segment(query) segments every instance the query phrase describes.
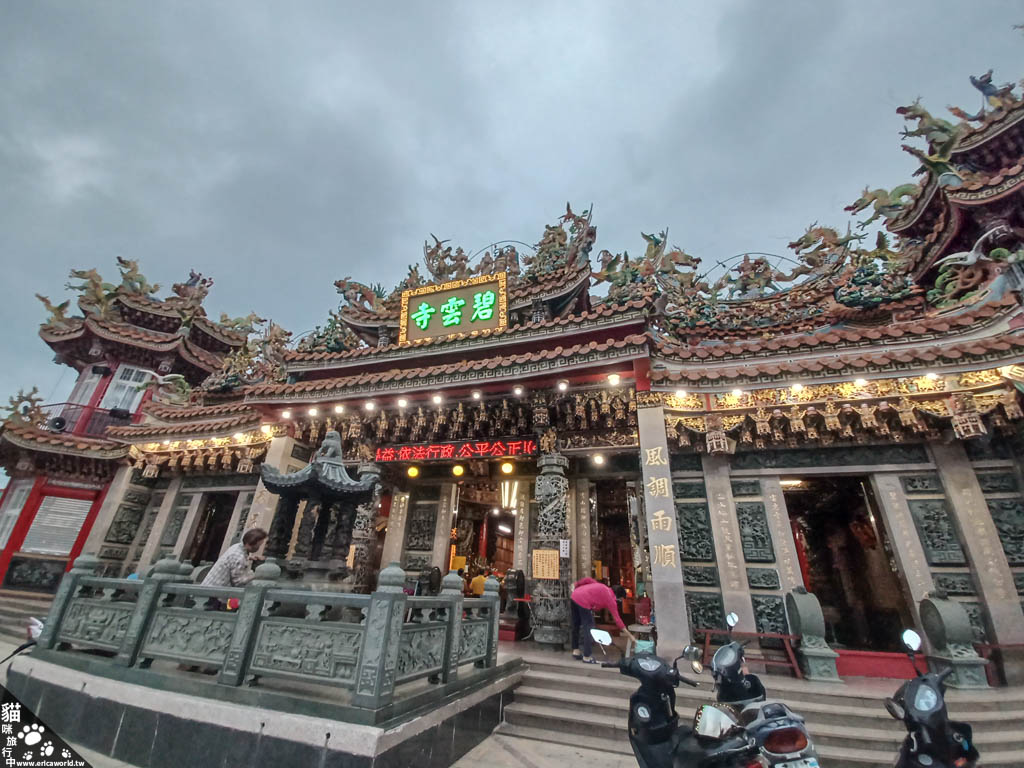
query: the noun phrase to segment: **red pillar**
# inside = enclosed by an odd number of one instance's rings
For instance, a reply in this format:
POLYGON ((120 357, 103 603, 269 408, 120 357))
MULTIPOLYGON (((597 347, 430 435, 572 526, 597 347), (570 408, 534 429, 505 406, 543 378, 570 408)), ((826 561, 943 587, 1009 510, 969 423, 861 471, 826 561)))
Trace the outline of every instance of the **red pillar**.
POLYGON ((43 490, 46 480, 45 476, 39 475, 36 479, 20 513, 17 521, 0 556, 0 585, 2 585, 13 554, 19 550, 24 540, 38 510, 43 494, 43 490))
POLYGON ((482 521, 479 543, 478 553, 481 558, 486 558, 488 525, 488 517, 486 513, 482 521))

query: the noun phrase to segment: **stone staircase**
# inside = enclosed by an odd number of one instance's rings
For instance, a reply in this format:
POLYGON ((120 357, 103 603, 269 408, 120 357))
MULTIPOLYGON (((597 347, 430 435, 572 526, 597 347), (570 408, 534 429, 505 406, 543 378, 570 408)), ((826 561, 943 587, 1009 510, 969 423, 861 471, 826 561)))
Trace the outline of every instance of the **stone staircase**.
MULTIPOLYGON (((635 682, 613 670, 571 661, 567 654, 522 653, 530 668, 504 712, 504 720, 497 732, 506 735, 631 755, 626 728, 629 695, 637 688, 635 682)), ((896 691, 897 681, 865 680, 842 684, 811 683, 775 675, 762 677, 770 696, 783 701, 804 716, 824 768, 891 768, 906 731, 885 711, 882 699, 896 691)), ((971 692, 949 690, 946 698, 951 717, 971 723, 984 768, 1020 768, 1024 763, 1024 688, 971 692)), ((677 690, 677 708, 682 718, 691 715, 698 705, 711 700, 711 677, 705 672, 700 690, 681 686, 677 690)))
POLYGON ((29 618, 33 617, 45 622, 48 613, 52 602, 52 596, 46 595, 36 597, 8 595, 0 593, 0 642, 17 646, 25 642, 27 638, 27 627, 29 618))

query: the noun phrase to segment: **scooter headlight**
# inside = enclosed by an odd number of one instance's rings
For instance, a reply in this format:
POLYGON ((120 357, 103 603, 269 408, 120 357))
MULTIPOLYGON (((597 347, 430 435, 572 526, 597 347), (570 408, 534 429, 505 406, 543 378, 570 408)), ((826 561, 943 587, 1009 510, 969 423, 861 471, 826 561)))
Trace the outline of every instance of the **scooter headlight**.
POLYGON ((936 691, 931 687, 927 685, 920 685, 915 693, 913 705, 915 710, 922 713, 927 713, 937 708, 939 703, 939 697, 936 691))

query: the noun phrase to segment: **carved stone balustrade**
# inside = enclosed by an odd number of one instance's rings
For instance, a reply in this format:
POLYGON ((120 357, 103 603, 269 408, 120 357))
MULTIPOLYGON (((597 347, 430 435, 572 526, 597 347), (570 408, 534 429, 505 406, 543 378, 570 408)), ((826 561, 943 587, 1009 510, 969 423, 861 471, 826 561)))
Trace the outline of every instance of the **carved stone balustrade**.
MULTIPOLYGON (((161 560, 144 580, 99 578, 93 575, 94 558, 83 556, 63 579, 38 645, 56 661, 80 648, 116 653, 110 664, 148 669, 156 660, 217 670, 220 685, 239 686, 248 678, 252 684, 267 678, 317 683, 351 690, 353 706, 377 710, 393 701, 396 687, 425 678, 442 687, 457 680, 462 664, 491 669, 497 665, 499 602, 497 580, 488 580, 483 598, 464 599, 460 589, 450 588, 435 597, 408 597, 403 590, 405 573, 395 562, 381 572, 378 591, 369 595, 280 588, 281 569, 272 562, 257 567, 255 579, 243 588, 203 586, 188 582, 176 560, 161 560), (276 615, 275 606, 289 606, 289 615, 276 615), (222 609, 231 599, 238 600, 238 610, 222 609)), ((448 575, 446 586, 462 582, 457 575, 448 575)))

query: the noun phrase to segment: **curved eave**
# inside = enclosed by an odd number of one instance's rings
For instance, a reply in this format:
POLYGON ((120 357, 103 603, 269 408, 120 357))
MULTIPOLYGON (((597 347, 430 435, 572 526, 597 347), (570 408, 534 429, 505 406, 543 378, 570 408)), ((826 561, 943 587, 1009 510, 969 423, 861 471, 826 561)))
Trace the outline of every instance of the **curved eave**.
POLYGON ((118 461, 128 455, 128 447, 109 440, 82 437, 46 431, 31 427, 6 425, 0 431, 0 439, 24 450, 44 453, 74 456, 110 461, 118 461))
POLYGON ((339 401, 368 395, 381 395, 388 392, 409 392, 424 389, 448 389, 507 380, 522 380, 575 370, 606 367, 619 361, 630 360, 647 356, 647 334, 635 334, 619 339, 609 339, 603 342, 593 341, 566 347, 558 346, 540 351, 425 367, 394 369, 335 378, 316 379, 288 384, 255 385, 247 388, 244 402, 254 404, 312 403, 326 401, 339 401))
POLYGON ((212 321, 205 317, 198 317, 193 321, 192 332, 199 332, 204 334, 213 340, 233 348, 239 348, 243 346, 248 338, 248 334, 230 329, 212 321))
POLYGON ((121 443, 130 444, 147 443, 159 439, 187 440, 192 439, 207 439, 215 437, 227 437, 239 432, 251 430, 259 426, 261 419, 259 413, 253 411, 233 418, 191 422, 182 424, 163 424, 155 423, 109 428, 106 433, 108 437, 121 443))
POLYGON ((974 128, 957 142, 956 148, 951 152, 953 156, 971 151, 999 136, 1003 133, 1024 121, 1024 100, 1015 104, 1008 110, 997 111, 987 114, 983 125, 974 128))

